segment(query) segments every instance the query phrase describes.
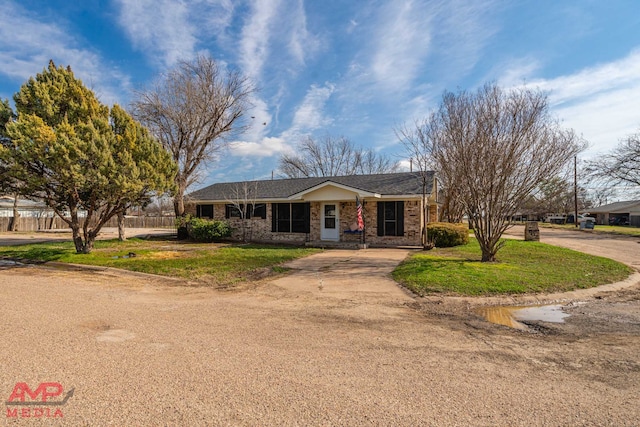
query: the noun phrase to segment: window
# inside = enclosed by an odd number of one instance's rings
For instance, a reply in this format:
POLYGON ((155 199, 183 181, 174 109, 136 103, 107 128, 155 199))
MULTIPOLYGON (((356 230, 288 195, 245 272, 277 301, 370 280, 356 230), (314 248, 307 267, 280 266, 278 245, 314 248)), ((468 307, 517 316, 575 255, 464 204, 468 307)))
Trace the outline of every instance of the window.
POLYGON ((197 205, 196 208, 196 217, 201 218, 208 218, 213 219, 214 215, 213 216, 214 209, 213 204, 208 204, 210 205, 197 205))
POLYGON ((404 201, 393 201, 391 202, 377 202, 377 236, 404 236, 404 201))
POLYGON ((253 211, 252 215, 255 219, 256 218, 266 219, 266 204, 264 203, 258 203, 253 206, 253 211))
MULTIPOLYGON (((259 203, 254 205, 249 205, 246 210, 246 219, 255 218, 259 218, 266 219, 266 204, 262 203, 259 203)), ((227 204, 225 207, 225 218, 242 218, 240 209, 245 210, 243 203, 238 207, 232 204, 227 204)))
POLYGON ((309 203, 274 203, 272 206, 272 232, 282 232, 305 233, 309 233, 310 226, 309 213, 310 207, 309 203))

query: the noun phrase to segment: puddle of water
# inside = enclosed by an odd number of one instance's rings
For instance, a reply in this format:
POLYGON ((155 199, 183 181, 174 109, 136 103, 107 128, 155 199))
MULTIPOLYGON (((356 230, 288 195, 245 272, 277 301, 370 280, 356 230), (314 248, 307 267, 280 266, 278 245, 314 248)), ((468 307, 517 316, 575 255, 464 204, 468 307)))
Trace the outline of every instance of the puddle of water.
POLYGON ((544 305, 546 306, 528 307, 517 310, 513 313, 515 318, 520 321, 541 321, 553 323, 564 323, 564 319, 570 315, 562 310, 563 305, 544 305))
POLYGON ((527 326, 521 322, 532 321, 541 321, 553 323, 563 323, 565 318, 571 315, 562 311, 562 305, 545 305, 541 306, 504 306, 482 307, 477 309, 477 312, 485 318, 489 322, 506 326, 517 329, 526 330, 527 326))

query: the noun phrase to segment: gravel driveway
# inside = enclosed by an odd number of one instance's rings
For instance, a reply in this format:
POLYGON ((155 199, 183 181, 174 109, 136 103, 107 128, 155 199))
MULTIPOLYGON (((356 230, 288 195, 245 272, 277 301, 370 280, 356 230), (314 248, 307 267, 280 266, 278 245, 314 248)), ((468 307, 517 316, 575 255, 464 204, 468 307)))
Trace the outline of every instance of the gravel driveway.
MULTIPOLYGON (((75 393, 61 409, 65 417, 46 420, 53 425, 427 425, 640 425, 640 334, 633 330, 602 333, 568 332, 528 333, 488 324, 467 309, 449 311, 446 299, 433 298, 428 308, 392 283, 387 274, 408 252, 370 249, 362 251, 330 251, 292 263, 293 275, 234 292, 170 285, 161 279, 133 277, 111 271, 82 273, 36 267, 8 268, 0 272, 0 392, 7 401, 18 381, 35 388, 42 382, 60 382, 66 394, 73 387, 75 393)), ((3 416, 8 424, 33 425, 37 420, 23 419, 3 416)), ((26 407, 5 405, 8 411, 26 407)))

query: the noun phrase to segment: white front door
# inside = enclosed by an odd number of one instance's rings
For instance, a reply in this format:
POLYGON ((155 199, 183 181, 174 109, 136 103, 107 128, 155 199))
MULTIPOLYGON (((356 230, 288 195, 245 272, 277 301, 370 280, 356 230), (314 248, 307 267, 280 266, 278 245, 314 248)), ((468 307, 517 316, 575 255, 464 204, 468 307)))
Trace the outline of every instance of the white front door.
POLYGON ((339 241, 339 221, 338 208, 337 204, 324 203, 322 206, 321 225, 321 240, 326 240, 339 241))

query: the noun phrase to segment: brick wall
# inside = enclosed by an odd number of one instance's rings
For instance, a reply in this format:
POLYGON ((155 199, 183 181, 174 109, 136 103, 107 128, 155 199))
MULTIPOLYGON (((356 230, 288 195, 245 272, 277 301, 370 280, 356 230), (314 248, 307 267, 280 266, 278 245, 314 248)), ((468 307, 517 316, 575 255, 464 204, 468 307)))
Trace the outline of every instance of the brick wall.
MULTIPOLYGON (((363 210, 365 225, 365 242, 373 246, 413 246, 420 245, 421 226, 422 220, 421 215, 420 200, 410 200, 404 202, 404 236, 377 236, 377 201, 365 201, 363 210)), ((303 244, 307 239, 307 235, 303 233, 271 233, 272 215, 271 204, 267 202, 266 219, 254 218, 245 221, 245 233, 247 240, 263 242, 285 242, 303 244)), ((343 230, 348 230, 356 221, 356 206, 355 202, 336 202, 339 212, 339 230, 340 240, 347 242, 360 242, 362 237, 360 234, 345 234, 343 230)), ((308 237, 309 241, 318 241, 321 237, 321 202, 310 202, 310 232, 308 237)), ((234 228, 233 239, 242 240, 242 221, 238 218, 230 218, 229 223, 234 228)), ((214 219, 225 220, 225 204, 214 204, 214 219)), ((430 214, 432 219, 437 218, 437 207, 432 205, 430 214)), ((190 205, 187 212, 195 215, 196 209, 195 205, 190 205)))
POLYGON ((416 246, 420 245, 421 227, 422 219, 421 214, 421 200, 406 200, 404 203, 404 236, 377 236, 377 202, 368 201, 365 205, 366 219, 365 217, 366 242, 372 246, 416 246))

